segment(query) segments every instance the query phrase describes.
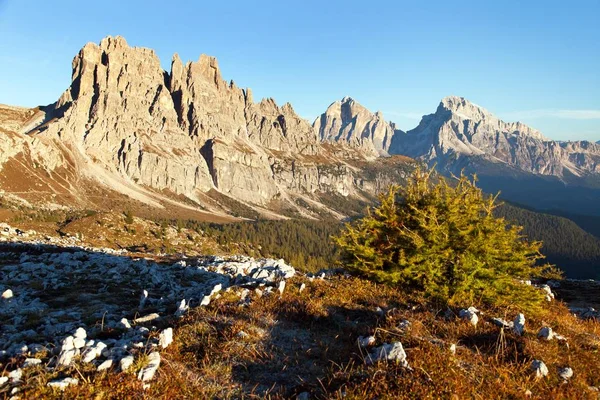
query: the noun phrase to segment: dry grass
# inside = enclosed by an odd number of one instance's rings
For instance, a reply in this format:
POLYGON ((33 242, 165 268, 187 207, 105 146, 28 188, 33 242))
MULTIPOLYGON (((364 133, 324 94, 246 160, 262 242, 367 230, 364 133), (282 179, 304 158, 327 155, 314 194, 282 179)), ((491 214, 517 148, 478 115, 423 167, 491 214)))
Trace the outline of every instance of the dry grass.
POLYGON ((521 337, 499 329, 487 320, 493 316, 504 316, 501 310, 485 310, 478 326, 473 327, 441 310, 430 307, 391 288, 354 278, 337 277, 330 281, 309 281, 303 277, 290 281, 283 297, 275 294, 260 297, 252 291, 250 304, 245 304, 235 291, 226 292, 208 307, 193 310, 175 325, 175 341, 162 355, 161 367, 150 389, 144 390, 133 374, 111 372, 97 374, 89 367, 79 365, 68 371, 47 372, 38 367, 27 371, 21 398, 153 398, 169 399, 190 398, 289 398, 307 390, 313 398, 363 399, 368 398, 525 398, 530 391, 530 398, 582 399, 599 397, 589 386, 600 386, 600 323, 592 321, 579 321, 559 302, 554 303, 538 316, 527 316, 526 333, 521 337), (356 344, 356 337, 374 333, 378 344, 400 340, 405 347, 412 371, 387 363, 370 366, 364 364, 365 351, 356 344), (80 377, 80 385, 61 392, 45 387, 46 381, 66 373, 80 377), (542 325, 548 325, 569 339, 567 346, 556 341, 543 342, 535 336, 542 325), (551 373, 547 378, 535 379, 528 368, 533 359, 542 359, 551 373), (557 377, 557 368, 569 365, 576 374, 567 384, 557 377), (406 319, 412 323, 408 329, 399 329, 400 322, 406 319), (456 355, 448 351, 451 343, 457 344, 456 355), (301 294, 297 287, 304 281, 308 286, 301 294), (386 313, 377 313, 377 307, 381 307, 386 313))

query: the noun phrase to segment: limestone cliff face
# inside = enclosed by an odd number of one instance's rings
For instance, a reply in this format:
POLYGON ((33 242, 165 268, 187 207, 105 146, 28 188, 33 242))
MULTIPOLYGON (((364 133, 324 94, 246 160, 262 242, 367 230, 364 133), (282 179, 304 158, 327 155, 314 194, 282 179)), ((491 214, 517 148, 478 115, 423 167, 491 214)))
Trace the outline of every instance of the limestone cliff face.
POLYGON ((390 145, 394 135, 403 133, 392 123, 386 122, 381 112, 373 113, 348 96, 331 104, 325 112, 315 120, 313 125, 321 140, 326 141, 347 143, 379 155, 388 155, 390 145))
MULTIPOLYGON (((156 54, 150 49, 130 47, 122 37, 107 37, 98 44, 87 43, 73 60, 71 85, 52 106, 47 107, 41 115, 23 123, 18 144, 13 143, 15 134, 0 136, 0 146, 7 149, 0 157, 12 158, 24 151, 21 144, 38 142, 53 150, 40 151, 42 168, 50 172, 68 161, 74 173, 98 181, 114 190, 129 194, 131 188, 146 188, 183 195, 201 204, 203 193, 216 190, 237 200, 265 207, 275 198, 292 202, 295 196, 315 195, 321 192, 336 193, 345 196, 361 196, 362 186, 356 183, 360 170, 349 165, 349 161, 373 159, 373 155, 347 143, 323 145, 317 132, 310 123, 297 115, 290 104, 278 106, 272 98, 254 102, 251 92, 223 79, 216 58, 203 55, 197 61, 183 64, 178 55, 173 55, 170 72, 164 71, 156 54), (59 155, 44 161, 44 154, 52 152, 59 155)), ((375 140, 383 153, 388 145, 389 127, 376 118, 364 126, 361 118, 359 130, 370 130, 369 140, 375 140)))
POLYGON ((488 160, 493 163, 503 164, 524 172, 561 178, 567 173, 580 176, 592 173, 600 173, 600 145, 584 141, 578 142, 558 142, 547 139, 538 131, 519 122, 507 123, 499 119, 489 112, 463 98, 451 96, 442 100, 436 112, 423 117, 418 127, 404 134, 395 135, 389 152, 421 159, 457 173, 471 158, 488 160))

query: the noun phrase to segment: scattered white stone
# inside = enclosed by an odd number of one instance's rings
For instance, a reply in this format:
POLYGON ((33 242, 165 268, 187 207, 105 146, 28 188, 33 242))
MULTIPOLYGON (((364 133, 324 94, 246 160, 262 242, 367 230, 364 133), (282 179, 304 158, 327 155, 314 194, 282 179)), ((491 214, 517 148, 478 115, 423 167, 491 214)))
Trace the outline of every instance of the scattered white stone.
POLYGON ((73 336, 74 336, 74 338, 86 339, 87 338, 87 334, 86 330, 82 327, 79 327, 75 332, 73 336))
POLYGON ((133 321, 136 323, 143 323, 152 321, 156 319, 160 318, 160 315, 156 313, 151 313, 151 314, 141 317, 138 318, 133 321))
POLYGON ((546 292, 546 300, 550 302, 551 301, 555 298, 555 296, 551 289, 551 288, 549 285, 545 284, 540 287, 542 290, 546 292))
POLYGON ((369 365, 380 361, 392 361, 398 363, 404 367, 408 367, 408 363, 406 359, 406 354, 401 343, 399 342, 395 342, 390 344, 384 344, 381 346, 374 349, 367 357, 366 361, 369 365))
POLYGON ((152 380, 160 364, 161 359, 159 352, 151 352, 148 357, 148 361, 147 365, 140 370, 138 374, 138 379, 142 381, 142 382, 146 382, 152 380))
POLYGON ((286 282, 287 281, 283 280, 281 281, 280 281, 278 286, 278 290, 280 294, 280 296, 282 295, 285 289, 286 283, 286 282))
POLYGON ((512 320, 511 322, 505 320, 501 318, 494 318, 492 319, 492 323, 493 323, 499 327, 507 329, 512 329, 514 324, 513 324, 512 320))
POLYGON ((131 325, 127 318, 122 318, 119 323, 120 327, 127 329, 131 329, 131 325))
POLYGON ((210 293, 210 295, 213 295, 220 292, 224 286, 220 283, 214 286, 210 293))
POLYGON ((6 376, 2 376, 1 378, 0 376, 0 387, 2 387, 8 383, 9 379, 10 378, 6 376))
POLYGON ((39 365, 43 362, 42 361, 41 359, 33 358, 26 358, 22 366, 22 368, 26 368, 34 366, 39 365))
POLYGON ((134 361, 134 357, 131 355, 129 355, 124 357, 119 361, 121 371, 125 372, 126 371, 130 368, 134 361))
POLYGON ((514 333, 518 335, 522 335, 524 331, 525 325, 525 318, 524 314, 520 313, 515 317, 515 318, 513 322, 513 329, 514 333))
POLYGON ((541 339, 549 341, 553 339, 555 335, 551 327, 543 326, 539 331, 537 337, 541 339))
POLYGON ((73 341, 73 344, 76 349, 80 349, 84 347, 85 347, 86 343, 85 338, 76 337, 73 341))
POLYGON ((2 294, 1 298, 7 300, 13 297, 13 291, 10 289, 6 289, 2 294))
POLYGON ((208 306, 210 304, 211 296, 209 295, 207 295, 203 297, 201 301, 200 306, 208 306))
POLYGON ((92 362, 95 359, 101 355, 103 351, 108 347, 105 343, 99 341, 88 347, 83 351, 82 357, 82 361, 86 363, 92 362))
POLYGON ((57 362, 57 366, 67 366, 71 365, 74 357, 78 354, 78 350, 75 346, 74 337, 72 336, 68 336, 63 340, 61 350, 57 362))
POLYGON ((168 347, 173 341, 173 329, 170 327, 161 332, 159 335, 159 344, 163 349, 168 347))
POLYGON ((558 369, 558 373, 559 377, 565 381, 569 380, 573 375, 574 374, 572 368, 568 367, 563 367, 565 368, 560 368, 558 369))
POLYGON ((148 292, 147 290, 143 290, 142 295, 141 293, 140 300, 139 309, 141 309, 144 307, 148 297, 148 292))
POLYGON ((358 343, 360 347, 368 347, 374 345, 376 341, 376 338, 373 336, 364 336, 366 337, 360 336, 358 339, 358 343))
POLYGON ((531 369, 532 369, 537 379, 538 378, 544 377, 548 375, 548 369, 544 362, 540 360, 534 360, 531 365, 531 369))
POLYGON ((61 390, 65 390, 69 385, 76 385, 78 384, 78 380, 74 378, 68 377, 66 377, 66 378, 49 382, 48 382, 47 386, 53 387, 57 388, 61 390))
MULTIPOLYGON (((306 286, 305 282, 304 284, 303 282, 300 286, 299 291, 300 293, 305 290, 306 286)), ((305 391, 304 393, 306 393, 305 391)))
POLYGON ((184 299, 182 299, 175 313, 175 314, 176 317, 180 317, 184 315, 188 310, 189 309, 189 305, 186 304, 186 300, 184 299))
POLYGON ((13 384, 20 382, 23 374, 23 372, 21 368, 17 368, 16 370, 11 371, 8 375, 8 376, 13 384))
POLYGON ((236 336, 239 338, 244 339, 248 338, 250 335, 244 331, 239 331, 236 336))
POLYGON ((476 326, 479 320, 479 318, 477 315, 478 310, 474 307, 470 307, 467 309, 461 309, 459 312, 459 317, 464 320, 470 323, 471 325, 476 326))
POLYGON ((113 359, 108 359, 103 362, 97 367, 97 371, 103 371, 108 369, 112 367, 113 363, 113 359))

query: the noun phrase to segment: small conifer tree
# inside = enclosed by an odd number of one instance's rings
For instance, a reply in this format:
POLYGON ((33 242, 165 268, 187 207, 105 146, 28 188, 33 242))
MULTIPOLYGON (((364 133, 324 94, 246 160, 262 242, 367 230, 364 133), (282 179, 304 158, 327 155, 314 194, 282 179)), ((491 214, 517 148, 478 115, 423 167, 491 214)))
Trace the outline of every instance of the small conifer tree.
POLYGON ((509 226, 506 221, 493 215, 497 196, 485 196, 476 185, 476 177, 470 179, 463 175, 451 185, 442 177, 432 177, 432 171, 416 169, 404 188, 393 184, 388 192, 380 195, 380 206, 369 209, 366 216, 348 225, 334 240, 342 248, 344 265, 351 271, 372 279, 422 293, 429 298, 446 304, 463 306, 473 304, 513 305, 532 310, 545 299, 541 290, 525 285, 521 281, 542 276, 557 275, 554 269, 547 265, 539 265, 541 242, 529 242, 520 234, 522 227, 509 226))

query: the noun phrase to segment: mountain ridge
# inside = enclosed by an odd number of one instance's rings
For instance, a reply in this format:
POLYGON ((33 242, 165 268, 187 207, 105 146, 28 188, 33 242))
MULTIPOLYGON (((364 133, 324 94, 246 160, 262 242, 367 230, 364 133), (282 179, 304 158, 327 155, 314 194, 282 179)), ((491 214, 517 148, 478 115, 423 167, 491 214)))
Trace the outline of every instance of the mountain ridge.
POLYGON ((195 204, 185 206, 212 212, 229 212, 210 196, 215 191, 250 206, 265 216, 283 216, 290 213, 315 219, 322 213, 343 216, 320 201, 321 195, 331 193, 346 198, 365 199, 395 180, 402 174, 408 160, 400 158, 393 172, 381 170, 369 180, 360 175, 364 168, 377 168, 377 155, 342 143, 321 143, 310 123, 297 115, 289 103, 279 107, 273 99, 266 98, 255 104, 250 89, 242 89, 222 79, 216 58, 203 55, 196 61, 183 64, 177 55, 173 55, 170 72, 164 71, 155 52, 151 49, 129 46, 123 37, 105 37, 99 44, 87 43, 74 58, 71 84, 54 104, 28 112, 33 114, 0 136, 2 170, 17 175, 23 171, 22 165, 37 165, 45 174, 30 174, 29 179, 7 179, 0 183, 5 192, 33 194, 36 185, 48 186, 50 192, 70 195, 71 200, 85 198, 80 180, 96 184, 155 207, 164 207, 165 203, 181 203, 177 197, 183 196, 195 204))

